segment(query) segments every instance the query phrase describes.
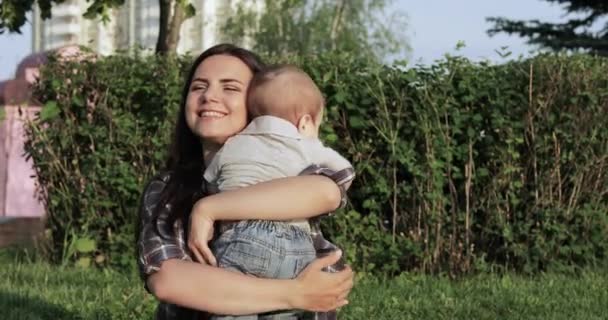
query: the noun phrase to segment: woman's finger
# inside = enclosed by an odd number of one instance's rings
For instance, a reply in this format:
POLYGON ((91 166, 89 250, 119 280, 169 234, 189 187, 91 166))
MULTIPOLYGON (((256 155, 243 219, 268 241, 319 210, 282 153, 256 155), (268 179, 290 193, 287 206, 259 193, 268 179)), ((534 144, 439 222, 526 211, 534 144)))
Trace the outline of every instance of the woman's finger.
POLYGON ((326 276, 325 284, 328 289, 333 290, 340 291, 344 290, 350 286, 352 286, 353 277, 353 273, 350 269, 346 269, 341 271, 333 273, 329 273, 323 272, 326 276))
POLYGON ((337 250, 324 257, 316 259, 311 263, 311 267, 318 270, 321 269, 328 267, 338 262, 342 255, 342 251, 341 250, 337 250))
POLYGON ((340 283, 337 287, 337 288, 339 291, 340 292, 344 292, 348 293, 352 288, 354 284, 352 280, 348 280, 340 283))
POLYGON ((336 273, 333 274, 336 275, 338 283, 342 283, 350 281, 352 281, 354 277, 352 270, 350 267, 346 266, 344 269, 336 273))
POLYGON ((344 297, 338 296, 333 296, 333 298, 328 305, 327 311, 328 310, 335 310, 342 307, 347 304, 348 304, 348 299, 347 301, 344 297))
POLYGON ((340 298, 333 308, 334 309, 338 309, 348 304, 350 302, 344 298, 340 298))
POLYGON ((215 257, 208 246, 209 245, 205 245, 201 248, 202 250, 202 252, 206 260, 209 264, 213 266, 217 266, 217 262, 215 257))
POLYGON ((201 263, 205 263, 204 257, 203 256, 196 245, 195 244, 191 242, 189 245, 190 250, 194 256, 197 262, 201 263))
POLYGON ((353 283, 352 282, 348 282, 340 286, 339 291, 340 292, 338 298, 340 300, 345 300, 348 296, 353 287, 353 283))

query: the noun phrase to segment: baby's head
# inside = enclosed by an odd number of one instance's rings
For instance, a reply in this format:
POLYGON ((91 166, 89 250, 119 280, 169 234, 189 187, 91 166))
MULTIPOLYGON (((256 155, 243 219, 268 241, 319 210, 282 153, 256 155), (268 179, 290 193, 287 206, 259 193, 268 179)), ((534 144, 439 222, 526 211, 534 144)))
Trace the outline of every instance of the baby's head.
POLYGON ((249 85, 248 94, 248 110, 252 117, 267 115, 279 117, 292 123, 303 136, 310 137, 317 137, 324 106, 324 100, 321 92, 310 77, 303 71, 295 66, 285 65, 280 65, 268 68, 255 74, 249 85))

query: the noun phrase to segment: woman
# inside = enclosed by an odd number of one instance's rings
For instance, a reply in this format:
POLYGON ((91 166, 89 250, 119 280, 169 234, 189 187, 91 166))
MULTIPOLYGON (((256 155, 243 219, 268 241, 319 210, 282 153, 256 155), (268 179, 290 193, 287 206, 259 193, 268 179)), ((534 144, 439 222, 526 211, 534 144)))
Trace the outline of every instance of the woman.
POLYGON ((201 314, 194 310, 203 310, 211 313, 241 315, 288 309, 300 309, 314 311, 328 311, 344 305, 353 283, 353 272, 348 268, 339 273, 329 274, 320 270, 339 260, 339 253, 314 261, 296 279, 290 280, 260 279, 228 271, 193 261, 193 255, 200 256, 204 241, 191 236, 187 246, 186 234, 197 235, 197 216, 189 214, 196 205, 196 211, 214 210, 216 216, 239 214, 245 219, 288 220, 306 218, 334 210, 339 206, 343 197, 342 189, 327 175, 308 175, 271 181, 233 191, 202 198, 204 166, 227 139, 244 128, 248 122, 245 101, 247 87, 254 73, 264 68, 261 62, 251 51, 225 44, 209 48, 197 58, 192 66, 184 88, 171 151, 168 158, 166 171, 151 181, 144 191, 141 209, 138 246, 140 271, 149 291, 161 301, 157 310, 157 319, 197 319, 201 314), (191 219, 193 230, 187 230, 191 219))

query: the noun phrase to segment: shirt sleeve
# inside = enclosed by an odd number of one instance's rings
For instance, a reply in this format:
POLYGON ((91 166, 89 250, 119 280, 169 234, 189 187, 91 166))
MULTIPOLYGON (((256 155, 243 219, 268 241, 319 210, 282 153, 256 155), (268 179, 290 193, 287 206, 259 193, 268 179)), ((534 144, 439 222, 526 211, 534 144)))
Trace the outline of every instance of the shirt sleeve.
POLYGON ((309 143, 310 149, 310 154, 312 158, 313 163, 318 165, 322 167, 325 167, 334 171, 337 172, 347 168, 352 168, 351 163, 345 158, 337 152, 331 148, 325 146, 319 141, 314 141, 314 140, 309 143))
POLYGON ((184 229, 180 219, 175 223, 172 229, 173 232, 169 232, 167 226, 167 220, 170 209, 169 205, 156 216, 156 209, 161 198, 159 198, 166 187, 168 179, 168 175, 164 177, 156 177, 145 187, 140 206, 139 215, 139 229, 137 245, 138 249, 138 265, 141 276, 145 283, 148 276, 159 270, 162 262, 169 259, 192 260, 185 245, 184 229))
POLYGON ((203 176, 206 182, 213 184, 216 184, 218 179, 220 175, 221 168, 223 164, 221 162, 221 157, 223 150, 224 149, 220 149, 213 157, 211 162, 207 167, 204 172, 203 176))
POLYGON ((334 181, 338 186, 340 190, 341 194, 341 202, 339 208, 343 208, 347 202, 347 198, 346 191, 348 187, 355 178, 355 173, 354 168, 350 167, 337 171, 315 164, 308 167, 301 172, 300 175, 308 175, 313 174, 322 175, 328 177, 334 181))

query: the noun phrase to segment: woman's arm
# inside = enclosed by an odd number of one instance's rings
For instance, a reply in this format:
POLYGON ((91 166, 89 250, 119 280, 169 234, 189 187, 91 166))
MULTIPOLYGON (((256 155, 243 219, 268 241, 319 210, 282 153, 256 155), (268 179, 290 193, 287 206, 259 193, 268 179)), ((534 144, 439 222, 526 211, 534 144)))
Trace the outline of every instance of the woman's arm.
POLYGON ((155 177, 145 188, 139 213, 138 262, 139 269, 148 289, 160 300, 195 309, 214 313, 241 314, 279 310, 285 308, 298 308, 306 310, 328 310, 346 303, 345 299, 352 287, 353 275, 350 269, 340 273, 329 274, 321 271, 322 267, 337 261, 337 256, 327 260, 318 260, 312 263, 294 280, 277 280, 259 279, 192 262, 184 241, 184 232, 182 224, 177 224, 173 234, 165 233, 167 208, 160 217, 155 217, 154 212, 160 200, 160 196, 166 187, 168 176, 155 177))
POLYGON ((271 220, 282 220, 305 219, 335 210, 340 204, 342 195, 339 187, 332 179, 319 175, 309 175, 277 179, 242 188, 205 197, 199 200, 194 206, 192 212, 193 217, 201 214, 214 221, 221 220, 244 220, 248 219, 271 220))
POLYGON ((196 202, 192 211, 192 219, 202 215, 211 220, 244 220, 248 219, 271 220, 285 220, 304 219, 330 212, 345 204, 345 191, 356 176, 352 167, 337 171, 313 165, 306 169, 299 176, 272 180, 247 187, 221 193, 203 198, 196 202))
POLYGON ((338 308, 348 303, 346 297, 353 285, 352 276, 352 271, 348 269, 341 272, 332 274, 321 271, 323 267, 334 263, 340 258, 338 254, 325 258, 316 260, 303 271, 296 279, 288 280, 263 279, 245 275, 193 262, 174 259, 168 260, 163 263, 159 271, 148 277, 147 284, 153 294, 160 300, 199 310, 205 310, 212 313, 220 314, 241 315, 288 309, 300 309, 314 311, 326 311, 338 308))

